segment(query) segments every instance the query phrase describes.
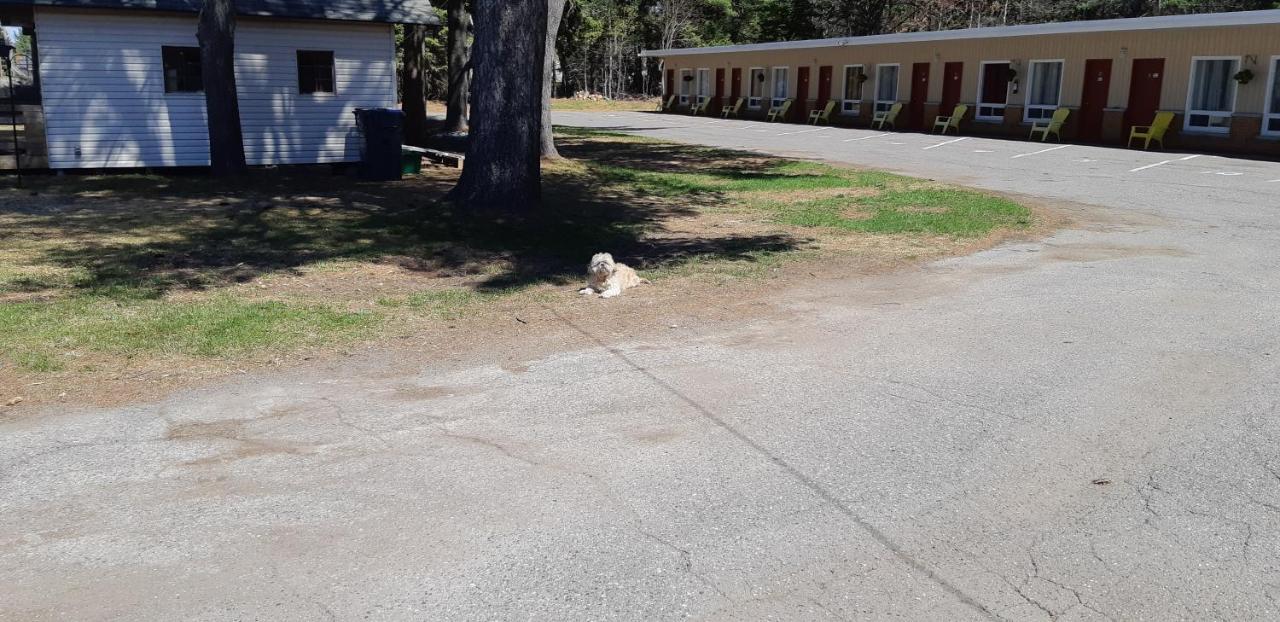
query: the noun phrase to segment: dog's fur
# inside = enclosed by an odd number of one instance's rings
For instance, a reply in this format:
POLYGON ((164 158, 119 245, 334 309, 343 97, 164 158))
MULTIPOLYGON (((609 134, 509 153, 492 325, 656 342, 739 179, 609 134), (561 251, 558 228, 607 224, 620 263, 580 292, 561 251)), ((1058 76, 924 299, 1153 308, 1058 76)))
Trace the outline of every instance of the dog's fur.
POLYGON ((640 277, 635 270, 623 264, 615 262, 610 253, 599 253, 593 256, 588 267, 588 278, 587 287, 581 290, 579 294, 588 295, 597 293, 603 298, 611 298, 621 295, 624 290, 650 283, 649 281, 640 277))

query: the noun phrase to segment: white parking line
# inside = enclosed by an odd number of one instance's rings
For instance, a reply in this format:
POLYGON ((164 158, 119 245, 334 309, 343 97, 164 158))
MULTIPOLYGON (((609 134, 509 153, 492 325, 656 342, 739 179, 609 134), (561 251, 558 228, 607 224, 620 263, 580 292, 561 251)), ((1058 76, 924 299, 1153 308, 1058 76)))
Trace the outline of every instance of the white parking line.
POLYGON ((1214 174, 1224 176, 1240 176, 1245 174, 1241 172, 1225 171, 1203 171, 1202 174, 1214 174))
POLYGON ((1015 159, 1051 152, 1069 147, 1072 145, 1060 145, 1058 146, 1044 149, 1039 151, 1015 155, 1010 158, 1015 159))
POLYGON ((1280 179, 1274 179, 1276 180, 1271 180, 1266 183, 1280 183, 1280 179))
POLYGON ((884 137, 893 135, 891 133, 885 133, 881 134, 856 138, 848 139, 842 142, 848 142, 859 141, 877 138, 884 137))
POLYGON ((819 128, 806 130, 793 132, 786 132, 778 134, 778 136, 784 136, 797 135, 817 132, 832 129, 831 127, 821 127, 819 128))
POLYGON ((988 150, 978 149, 979 150, 974 150, 973 153, 994 153, 996 152, 992 150, 988 150))
POLYGON ((967 139, 967 137, 962 137, 951 140, 922 148, 924 150, 929 150, 933 149, 947 145, 956 143, 967 139))
POLYGON ((1165 165, 1177 161, 1188 161, 1200 157, 1199 153, 1174 160, 1167 160, 1144 166, 1130 170, 1129 172, 1133 173, 1165 165))

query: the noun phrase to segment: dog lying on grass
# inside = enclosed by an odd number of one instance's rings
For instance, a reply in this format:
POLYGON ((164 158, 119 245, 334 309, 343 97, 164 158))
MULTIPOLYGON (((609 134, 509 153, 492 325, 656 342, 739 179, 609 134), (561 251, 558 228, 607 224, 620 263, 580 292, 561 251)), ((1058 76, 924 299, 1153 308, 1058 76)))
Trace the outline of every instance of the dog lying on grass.
POLYGON ((651 284, 648 280, 640 277, 635 270, 624 264, 617 263, 609 253, 599 253, 593 256, 588 267, 588 278, 587 287, 578 292, 583 295, 599 294, 601 298, 611 298, 621 295, 624 290, 636 287, 642 284, 651 284))

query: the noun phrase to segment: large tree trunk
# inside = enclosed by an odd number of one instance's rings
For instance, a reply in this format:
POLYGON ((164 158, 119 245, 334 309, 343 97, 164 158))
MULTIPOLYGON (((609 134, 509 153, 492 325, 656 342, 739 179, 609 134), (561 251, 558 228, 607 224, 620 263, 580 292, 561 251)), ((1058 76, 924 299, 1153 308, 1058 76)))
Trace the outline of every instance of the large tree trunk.
POLYGON ((425 42, 429 32, 427 26, 417 25, 405 25, 403 41, 402 108, 405 116, 404 123, 404 132, 405 142, 410 145, 423 146, 427 135, 427 112, 425 100, 425 82, 424 75, 426 67, 425 42))
POLYGON ((450 200, 472 208, 516 211, 534 208, 540 199, 540 162, 539 143, 541 120, 542 79, 547 18, 547 0, 475 0, 475 42, 472 59, 477 90, 472 112, 474 127, 471 132, 466 164, 458 183, 449 196, 450 200))
POLYGON ((471 56, 471 37, 473 25, 472 18, 468 12, 465 0, 448 0, 447 11, 448 98, 444 132, 457 133, 468 131, 468 110, 471 87, 470 83, 472 67, 471 56))
POLYGON ((243 175, 247 172, 234 69, 234 36, 236 24, 233 0, 205 0, 199 19, 197 35, 201 50, 201 61, 207 112, 211 165, 211 172, 214 176, 223 177, 243 175))
POLYGON ((554 72, 556 53, 556 43, 560 26, 566 5, 566 0, 547 0, 547 20, 545 52, 542 81, 542 102, 540 152, 543 158, 556 159, 560 158, 554 139, 554 130, 551 115, 551 101, 554 82, 554 72))

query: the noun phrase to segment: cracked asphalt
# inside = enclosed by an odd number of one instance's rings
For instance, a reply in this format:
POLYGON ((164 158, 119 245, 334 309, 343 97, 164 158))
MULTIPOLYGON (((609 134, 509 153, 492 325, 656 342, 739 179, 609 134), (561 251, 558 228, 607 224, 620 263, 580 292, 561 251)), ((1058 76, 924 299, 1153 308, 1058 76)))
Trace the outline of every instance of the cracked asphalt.
POLYGON ((626 113, 562 115, 561 121, 696 143, 757 149, 882 167, 997 190, 1076 202, 1075 224, 1042 241, 1017 243, 899 273, 795 287, 764 299, 760 316, 732 323, 693 319, 655 327, 646 339, 621 339, 560 323, 573 340, 560 353, 512 364, 439 362, 392 374, 377 356, 249 377, 126 408, 51 412, 0 421, 0 619, 25 620, 882 620, 1274 620, 1280 618, 1280 322, 1280 164, 1075 146, 1024 156, 1048 147, 976 138, 932 148, 939 138, 837 129, 778 137, 804 128, 626 113))

